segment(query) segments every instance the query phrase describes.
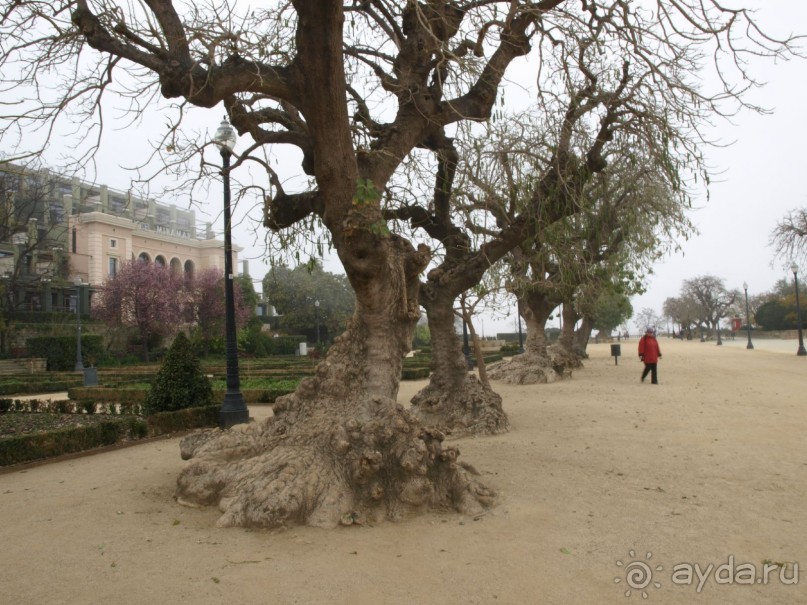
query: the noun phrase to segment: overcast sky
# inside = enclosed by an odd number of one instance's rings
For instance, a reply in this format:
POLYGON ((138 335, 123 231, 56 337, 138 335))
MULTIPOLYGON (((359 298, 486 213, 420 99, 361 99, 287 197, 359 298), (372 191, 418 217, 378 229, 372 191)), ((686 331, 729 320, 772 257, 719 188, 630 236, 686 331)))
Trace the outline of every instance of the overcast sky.
MULTIPOLYGON (((727 148, 705 150, 714 173, 709 202, 701 191, 690 216, 700 233, 688 241, 681 242, 681 251, 657 264, 647 282, 647 293, 631 299, 636 313, 648 307, 660 314, 665 298, 678 295, 683 279, 709 274, 722 278, 728 288, 740 288, 746 280, 750 295, 770 290, 777 279, 793 278, 782 262, 774 262, 768 239, 775 224, 791 209, 807 205, 807 157, 804 140, 807 135, 807 61, 773 62, 759 62, 753 69, 757 77, 767 82, 766 88, 751 95, 753 101, 772 110, 770 115, 760 115, 747 111, 733 119, 733 124, 720 122, 713 134, 724 143, 735 142, 727 148)), ((124 168, 141 162, 149 153, 147 133, 160 130, 165 120, 158 115, 151 115, 136 129, 116 131, 108 127, 102 151, 97 157, 98 181, 116 189, 127 190, 131 174, 124 168)), ((760 20, 775 34, 786 35, 798 26, 807 29, 807 3, 797 0, 747 1, 742 4, 760 7, 760 20)), ((254 221, 242 220, 245 209, 238 209, 233 241, 245 248, 242 257, 250 259, 250 272, 255 279, 261 278, 267 270, 262 247, 262 229, 254 221)), ((221 231, 221 191, 216 184, 197 211, 199 226, 213 220, 221 231)), ((194 122, 203 129, 208 123, 211 136, 222 117, 222 109, 197 111, 194 122)), ((515 319, 484 319, 484 333, 489 334, 497 330, 513 331, 515 319)), ((67 138, 53 150, 69 150, 71 140, 67 138)), ((328 270, 339 271, 338 261, 325 264, 328 270)), ((216 153, 210 153, 207 160, 216 162, 216 153)))

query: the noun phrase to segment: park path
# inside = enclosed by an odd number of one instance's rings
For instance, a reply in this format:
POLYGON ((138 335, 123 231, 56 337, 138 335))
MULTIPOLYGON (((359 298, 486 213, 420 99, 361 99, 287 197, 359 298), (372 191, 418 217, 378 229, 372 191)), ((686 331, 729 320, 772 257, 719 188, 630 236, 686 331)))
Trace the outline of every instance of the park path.
MULTIPOLYGON (((521 387, 495 383, 513 429, 504 435, 456 440, 462 455, 500 495, 498 505, 477 519, 437 511, 396 523, 326 530, 299 526, 282 531, 216 528, 217 510, 184 508, 173 500, 175 481, 183 466, 176 437, 0 475, 0 581, 2 602, 48 604, 100 603, 297 604, 403 605, 440 603, 449 605, 619 603, 646 602, 679 605, 807 604, 807 576, 792 584, 793 562, 807 568, 807 516, 803 515, 807 492, 807 358, 766 351, 661 339, 660 385, 641 384, 635 341, 622 342, 623 358, 615 366, 607 344, 590 346, 591 357, 570 381, 521 387), (747 570, 773 565, 775 572, 751 585, 718 582, 713 570, 729 564, 747 570), (673 577, 673 569, 695 568, 712 570, 701 586, 673 577), (642 586, 626 569, 645 565, 653 580, 642 586)), ((425 382, 402 382, 399 400, 404 405, 425 382)))

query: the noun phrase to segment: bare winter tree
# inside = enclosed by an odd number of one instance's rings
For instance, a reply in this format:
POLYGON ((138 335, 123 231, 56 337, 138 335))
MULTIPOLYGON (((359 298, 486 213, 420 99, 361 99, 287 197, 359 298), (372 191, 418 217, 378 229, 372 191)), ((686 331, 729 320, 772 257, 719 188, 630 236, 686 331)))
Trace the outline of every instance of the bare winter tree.
POLYGON ((61 205, 54 204, 56 196, 54 184, 45 170, 28 170, 9 164, 0 164, 0 273, 2 297, 0 301, 0 351, 5 351, 8 343, 14 341, 14 316, 21 311, 41 311, 51 307, 45 299, 51 292, 42 285, 64 286, 69 283, 69 261, 62 249, 66 244, 66 224, 61 213, 61 205))
POLYGON ((698 317, 709 327, 710 331, 716 334, 719 327, 720 320, 728 316, 740 297, 739 291, 726 289, 723 279, 709 275, 705 275, 685 280, 682 285, 681 297, 690 299, 697 302, 698 317))
POLYGON ((778 222, 771 235, 771 243, 777 257, 789 263, 793 261, 807 261, 807 208, 800 208, 792 211, 778 222))
MULTIPOLYGON (((219 4, 180 5, 169 0, 123 3, 106 0, 21 1, 4 6, 0 31, 4 105, 17 113, 6 115, 2 142, 26 155, 21 136, 33 124, 43 126, 45 139, 63 116, 79 120, 77 130, 96 137, 104 122, 104 99, 111 94, 128 101, 133 116, 160 99, 177 100, 176 113, 181 116, 188 107, 223 108, 238 131, 253 141, 234 163, 260 162, 267 170, 266 226, 275 231, 309 228, 314 217, 323 224, 356 294, 356 313, 315 373, 294 394, 276 402, 272 421, 245 430, 214 432, 183 441, 183 457, 194 459, 179 478, 177 496, 183 501, 220 506, 222 525, 332 524, 369 518, 396 518, 431 506, 477 511, 491 503, 493 494, 456 460, 457 448, 442 446, 442 433, 424 428, 396 403, 401 362, 418 316, 419 275, 429 262, 430 250, 390 231, 382 211, 383 193, 404 159, 419 148, 438 155, 445 149, 443 131, 462 122, 490 119, 508 66, 534 48, 538 66, 563 71, 563 57, 583 49, 626 58, 623 69, 577 75, 593 85, 604 79, 647 91, 668 118, 650 145, 663 146, 675 136, 679 119, 692 128, 722 100, 736 98, 751 75, 722 72, 719 96, 699 92, 684 78, 699 71, 700 52, 714 49, 718 67, 743 68, 733 53, 779 55, 790 52, 788 44, 773 41, 757 29, 744 9, 726 9, 715 1, 657 0, 649 10, 620 0, 597 2, 564 0, 459 2, 453 1, 404 2, 388 0, 340 3, 308 0, 262 6, 219 4), (299 150, 310 187, 286 191, 267 150, 286 145, 299 150)), ((595 166, 603 160, 595 152, 583 158, 560 148, 556 153, 561 175, 573 164, 595 166)), ((180 146, 176 121, 158 149, 165 156, 196 150, 180 146)), ((600 126, 599 135, 606 143, 614 123, 631 123, 634 114, 619 112, 600 126)), ((593 100, 586 87, 571 112, 586 111, 593 100)), ((567 89, 548 86, 541 93, 548 100, 567 89)), ((619 90, 610 85, 596 92, 623 98, 619 90)), ((697 150, 679 137, 691 157, 697 150)))

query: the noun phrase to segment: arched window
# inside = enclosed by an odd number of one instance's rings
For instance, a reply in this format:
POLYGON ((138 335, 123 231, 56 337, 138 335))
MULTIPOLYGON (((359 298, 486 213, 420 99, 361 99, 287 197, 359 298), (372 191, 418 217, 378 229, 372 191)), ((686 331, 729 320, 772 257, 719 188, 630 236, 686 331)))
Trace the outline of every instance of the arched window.
POLYGON ((146 252, 142 252, 138 257, 137 261, 142 262, 143 262, 147 264, 151 262, 151 258, 149 256, 146 252))

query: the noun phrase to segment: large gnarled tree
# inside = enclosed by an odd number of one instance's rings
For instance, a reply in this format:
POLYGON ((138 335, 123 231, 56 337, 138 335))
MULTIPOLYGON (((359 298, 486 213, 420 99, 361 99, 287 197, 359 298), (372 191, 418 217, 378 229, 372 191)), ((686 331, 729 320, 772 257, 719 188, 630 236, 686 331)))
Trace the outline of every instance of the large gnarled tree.
MULTIPOLYGON (((253 141, 234 163, 256 160, 266 166, 271 192, 266 199, 266 226, 279 231, 318 218, 324 225, 356 294, 356 313, 312 377, 302 383, 296 393, 277 402, 273 420, 241 429, 206 434, 183 441, 183 457, 194 459, 180 475, 177 496, 184 501, 221 507, 220 524, 272 526, 294 523, 328 525, 363 518, 400 518, 408 512, 435 506, 477 512, 493 495, 456 461, 457 449, 442 447, 442 433, 424 428, 396 402, 401 362, 417 319, 420 274, 429 262, 430 250, 389 231, 382 211, 381 196, 403 159, 418 147, 438 152, 442 131, 460 121, 489 119, 508 66, 537 40, 544 58, 565 48, 560 39, 573 31, 596 46, 613 40, 612 50, 655 68, 633 86, 651 88, 660 82, 679 95, 681 111, 686 97, 707 111, 710 102, 679 79, 698 68, 689 50, 718 39, 734 50, 745 42, 746 14, 708 2, 658 0, 654 14, 617 0, 599 3, 584 0, 498 1, 394 1, 342 2, 307 0, 239 10, 227 4, 186 6, 167 0, 150 0, 137 4, 98 0, 58 0, 47 4, 26 0, 6 6, 2 17, 0 63, 7 78, 2 92, 27 95, 14 116, 6 115, 3 143, 25 132, 30 123, 51 124, 74 108, 89 125, 99 126, 103 95, 116 93, 131 100, 134 113, 156 96, 179 101, 178 109, 223 107, 237 130, 253 141), (276 145, 291 145, 302 152, 302 170, 312 178, 308 190, 285 191, 264 150, 276 145), (55 72, 66 79, 53 95, 48 80, 55 72)), ((779 54, 787 48, 759 36, 750 44, 758 54, 779 54)), ((178 152, 172 127, 164 153, 178 152)))

